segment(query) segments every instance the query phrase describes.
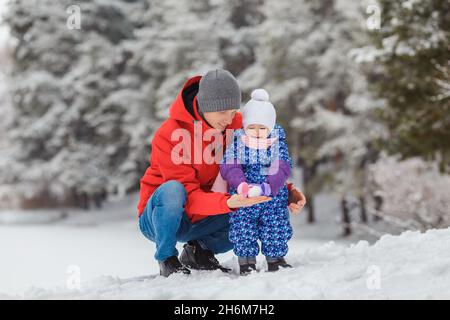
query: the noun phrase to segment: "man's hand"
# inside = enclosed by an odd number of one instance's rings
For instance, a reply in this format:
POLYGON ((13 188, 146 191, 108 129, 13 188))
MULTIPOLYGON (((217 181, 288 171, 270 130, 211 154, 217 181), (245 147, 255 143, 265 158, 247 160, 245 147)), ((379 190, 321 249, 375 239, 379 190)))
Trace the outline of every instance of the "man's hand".
POLYGON ((248 207, 257 204, 269 201, 273 198, 271 198, 266 196, 262 196, 247 198, 244 195, 236 194, 232 196, 227 200, 227 204, 230 209, 233 209, 243 207, 248 207))
POLYGON ((291 213, 295 214, 295 215, 299 213, 306 203, 306 198, 303 193, 293 186, 289 193, 288 203, 288 207, 291 212, 291 213))

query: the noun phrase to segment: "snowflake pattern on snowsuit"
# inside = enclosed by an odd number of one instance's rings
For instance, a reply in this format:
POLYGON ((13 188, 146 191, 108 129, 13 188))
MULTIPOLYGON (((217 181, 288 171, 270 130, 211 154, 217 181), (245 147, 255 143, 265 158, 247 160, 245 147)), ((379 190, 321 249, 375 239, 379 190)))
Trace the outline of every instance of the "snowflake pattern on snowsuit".
MULTIPOLYGON (((289 221, 288 200, 288 190, 285 182, 276 196, 271 195, 272 200, 249 207, 240 208, 230 214, 230 226, 229 239, 234 245, 234 253, 239 257, 256 257, 259 252, 259 245, 257 241, 261 240, 261 251, 266 257, 275 258, 286 256, 288 249, 288 242, 291 238, 293 232, 289 221)), ((292 169, 292 161, 289 155, 286 143, 286 137, 284 129, 277 124, 271 132, 268 138, 277 138, 276 142, 267 149, 255 149, 247 147, 240 138, 245 134, 243 129, 234 131, 232 142, 226 149, 222 163, 231 163, 228 161, 238 160, 242 167, 247 183, 260 183, 267 182, 268 169, 275 159, 287 161, 292 169)), ((237 194, 237 188, 229 188, 229 194, 237 194)))

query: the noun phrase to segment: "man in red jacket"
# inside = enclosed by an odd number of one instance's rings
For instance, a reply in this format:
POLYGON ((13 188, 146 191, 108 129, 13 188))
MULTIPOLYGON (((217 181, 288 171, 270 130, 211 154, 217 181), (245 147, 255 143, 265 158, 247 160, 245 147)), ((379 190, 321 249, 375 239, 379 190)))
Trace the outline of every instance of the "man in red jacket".
MULTIPOLYGON (((213 159, 217 150, 222 151, 226 144, 225 130, 242 128, 242 117, 238 111, 241 101, 241 93, 238 83, 231 73, 225 70, 211 70, 204 76, 193 77, 186 82, 170 108, 169 117, 156 132, 153 139, 150 164, 141 180, 140 198, 138 208, 140 229, 144 236, 156 243, 155 259, 159 262, 161 275, 168 276, 175 272, 190 274, 190 269, 229 271, 219 264, 214 254, 226 252, 232 249, 233 245, 228 239, 229 223, 229 212, 243 206, 249 206, 270 200, 268 197, 243 198, 242 196, 210 191, 218 174, 220 161, 208 161, 208 155, 213 159), (178 241, 186 243, 179 261, 176 246, 178 241)), ((297 189, 291 188, 292 200, 290 206, 291 211, 298 212, 305 203, 305 198, 297 189)))

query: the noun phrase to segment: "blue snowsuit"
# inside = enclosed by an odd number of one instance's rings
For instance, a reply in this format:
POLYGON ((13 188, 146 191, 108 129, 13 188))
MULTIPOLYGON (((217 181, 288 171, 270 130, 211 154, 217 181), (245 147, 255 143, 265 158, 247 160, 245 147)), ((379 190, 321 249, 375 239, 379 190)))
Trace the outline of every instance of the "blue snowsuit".
MULTIPOLYGON (((288 251, 287 243, 292 237, 292 228, 289 221, 288 200, 288 190, 284 181, 276 196, 271 195, 272 200, 249 207, 240 208, 234 212, 230 212, 230 226, 229 239, 234 245, 234 253, 239 257, 256 257, 259 252, 259 246, 257 240, 261 241, 263 255, 270 258, 279 258, 285 256, 288 251)), ((241 165, 245 176, 246 182, 260 184, 267 181, 268 170, 275 160, 283 160, 289 163, 288 167, 293 165, 288 151, 284 129, 280 125, 275 125, 268 138, 277 138, 276 142, 267 149, 254 149, 245 145, 241 139, 245 133, 243 129, 235 131, 232 142, 227 148, 222 161, 222 165, 238 160, 241 165)), ((237 188, 230 188, 230 194, 237 194, 237 188)))

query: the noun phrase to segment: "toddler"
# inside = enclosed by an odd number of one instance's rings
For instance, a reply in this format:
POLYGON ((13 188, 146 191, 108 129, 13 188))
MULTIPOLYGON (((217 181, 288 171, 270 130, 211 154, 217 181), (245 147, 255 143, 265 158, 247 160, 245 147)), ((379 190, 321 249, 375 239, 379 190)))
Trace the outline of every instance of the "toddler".
POLYGON ((220 168, 220 175, 227 181, 230 194, 241 194, 248 197, 263 195, 271 197, 270 201, 247 207, 240 208, 230 214, 230 240, 234 245, 234 252, 238 257, 240 268, 240 273, 244 275, 256 270, 256 257, 259 252, 259 246, 257 240, 260 240, 262 253, 266 258, 268 266, 268 271, 277 271, 281 267, 291 267, 284 258, 288 251, 288 241, 292 236, 292 228, 289 221, 288 200, 288 192, 286 181, 290 174, 292 164, 286 143, 286 136, 283 128, 276 123, 276 112, 274 106, 270 103, 268 93, 263 89, 257 89, 252 92, 251 99, 243 108, 243 129, 235 131, 232 139, 224 154, 220 168))

